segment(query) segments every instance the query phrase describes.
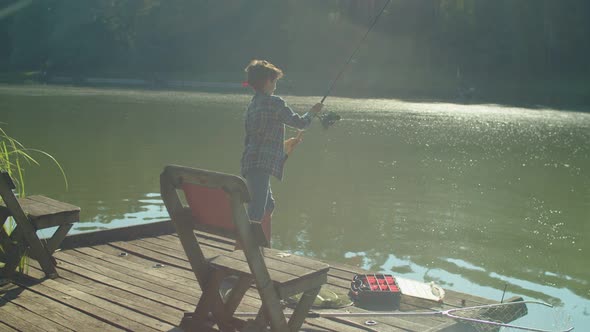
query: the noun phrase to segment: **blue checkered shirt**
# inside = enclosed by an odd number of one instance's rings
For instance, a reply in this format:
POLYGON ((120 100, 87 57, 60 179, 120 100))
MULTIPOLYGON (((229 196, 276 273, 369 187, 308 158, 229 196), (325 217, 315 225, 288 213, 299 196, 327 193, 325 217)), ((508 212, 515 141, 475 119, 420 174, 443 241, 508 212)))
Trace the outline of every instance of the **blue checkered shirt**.
POLYGON ((294 112, 286 103, 283 99, 277 96, 260 93, 256 93, 249 104, 245 113, 245 132, 244 151, 241 160, 241 173, 244 177, 251 169, 261 169, 281 180, 283 176, 283 166, 286 156, 284 152, 285 129, 285 125, 301 129, 308 127, 311 123, 312 118, 312 114, 308 112, 302 116, 294 112))

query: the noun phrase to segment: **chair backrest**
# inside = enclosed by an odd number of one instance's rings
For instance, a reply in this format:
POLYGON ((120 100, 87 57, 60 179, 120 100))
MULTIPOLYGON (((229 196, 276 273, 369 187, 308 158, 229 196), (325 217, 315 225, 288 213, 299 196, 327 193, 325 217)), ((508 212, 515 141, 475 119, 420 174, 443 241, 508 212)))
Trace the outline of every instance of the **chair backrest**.
POLYGON ((164 170, 161 176, 161 190, 162 198, 172 218, 176 215, 183 219, 190 215, 191 225, 194 229, 235 239, 239 237, 234 221, 234 212, 232 208, 232 201, 239 205, 249 201, 249 194, 243 179, 233 175, 174 165, 168 165, 164 170))
POLYGON ((194 273, 202 288, 206 286, 211 271, 198 239, 194 233, 195 229, 208 233, 215 234, 235 239, 239 241, 250 266, 257 278, 268 278, 268 273, 259 247, 265 245, 261 240, 264 236, 259 224, 249 220, 244 203, 248 202, 250 198, 247 187, 243 179, 238 176, 199 169, 173 165, 165 167, 160 177, 161 195, 170 216, 175 225, 180 240, 194 273), (182 202, 179 192, 184 193, 186 205, 182 202))

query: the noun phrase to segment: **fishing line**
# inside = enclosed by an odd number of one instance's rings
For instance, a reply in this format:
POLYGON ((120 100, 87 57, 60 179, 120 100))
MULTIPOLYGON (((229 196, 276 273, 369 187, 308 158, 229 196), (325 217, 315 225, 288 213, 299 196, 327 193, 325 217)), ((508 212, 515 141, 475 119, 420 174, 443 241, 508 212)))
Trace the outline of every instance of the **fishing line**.
MULTIPOLYGON (((362 44, 365 40, 380 18, 391 1, 392 0, 388 0, 379 12, 374 18, 371 24, 360 41, 358 42, 356 47, 344 64, 342 68, 338 73, 335 78, 331 83, 327 91, 319 103, 323 104, 326 99, 330 94, 335 86, 335 85, 354 57, 359 50, 362 44)), ((320 115, 316 115, 319 119, 324 129, 327 129, 341 119, 340 115, 333 111, 329 111, 320 115)))
POLYGON ((22 0, 7 6, 1 9, 0 10, 0 20, 1 20, 32 4, 34 0, 22 0))
POLYGON ((323 104, 325 100, 332 91, 336 83, 341 76, 360 48, 361 45, 367 37, 370 32, 374 27, 381 16, 391 1, 392 0, 388 0, 380 11, 375 17, 372 23, 361 40, 360 40, 355 49, 347 60, 342 68, 335 78, 332 82, 328 90, 321 100, 320 104, 321 103, 323 104))
MULTIPOLYGON (((321 100, 320 103, 323 104, 325 100, 332 91, 335 85, 354 57, 359 50, 362 44, 365 40, 370 32, 374 27, 385 10, 391 1, 392 0, 388 0, 384 5, 380 11, 375 17, 373 21, 360 41, 358 42, 356 47, 347 60, 340 71, 330 85, 326 93, 321 100)), ((326 129, 333 125, 333 124, 341 119, 339 115, 332 111, 330 111, 318 116, 323 127, 326 129)))

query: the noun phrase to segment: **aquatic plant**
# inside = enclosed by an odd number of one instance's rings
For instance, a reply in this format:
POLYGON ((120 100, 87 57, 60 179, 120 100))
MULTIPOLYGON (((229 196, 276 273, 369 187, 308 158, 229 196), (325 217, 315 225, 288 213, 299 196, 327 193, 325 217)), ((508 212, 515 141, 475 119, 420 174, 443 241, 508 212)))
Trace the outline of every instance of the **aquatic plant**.
MULTIPOLYGON (((31 155, 31 153, 36 153, 47 157, 55 163, 60 171, 63 177, 66 189, 68 188, 67 178, 62 167, 56 159, 48 153, 41 150, 28 148, 15 139, 10 136, 0 127, 0 170, 6 171, 11 176, 15 183, 17 197, 26 197, 25 184, 24 167, 31 164, 40 165, 31 155)), ((22 272, 27 267, 28 257, 26 251, 17 253, 20 256, 18 269, 22 272)), ((3 224, 4 234, 9 236, 15 228, 16 224, 10 216, 8 221, 3 224)), ((0 242, 0 268, 4 267, 6 259, 4 257, 7 253, 0 242)), ((0 203, 2 199, 0 196, 0 203)))

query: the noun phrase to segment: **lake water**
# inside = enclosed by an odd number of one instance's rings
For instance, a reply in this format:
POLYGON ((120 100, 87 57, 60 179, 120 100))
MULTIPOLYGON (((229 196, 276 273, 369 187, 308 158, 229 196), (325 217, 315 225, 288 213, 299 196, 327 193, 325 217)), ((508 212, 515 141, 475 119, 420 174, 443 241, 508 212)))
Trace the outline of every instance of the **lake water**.
MULTIPOLYGON (((271 184, 278 204, 273 219, 273 247, 424 281, 434 281, 441 286, 498 300, 515 295, 555 304, 563 316, 555 318, 531 310, 521 324, 531 321, 575 326, 580 331, 590 328, 590 226, 590 113, 545 109, 531 109, 497 105, 469 105, 407 102, 396 100, 364 100, 329 97, 325 107, 340 114, 344 119, 326 131, 316 121, 288 162, 284 181, 271 184)), ((238 174, 243 136, 243 111, 251 96, 207 93, 138 91, 84 88, 0 85, 0 120, 2 128, 26 146, 47 151, 59 160, 67 174, 70 188, 66 191, 58 170, 47 158, 34 153, 41 165, 27 167, 27 192, 45 194, 82 207, 81 221, 72 231, 79 232, 152 222, 169 219, 159 195, 159 174, 166 164, 177 164, 238 174)), ((295 110, 305 111, 321 98, 283 96, 295 110)))

